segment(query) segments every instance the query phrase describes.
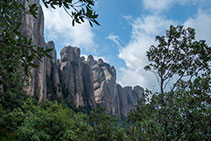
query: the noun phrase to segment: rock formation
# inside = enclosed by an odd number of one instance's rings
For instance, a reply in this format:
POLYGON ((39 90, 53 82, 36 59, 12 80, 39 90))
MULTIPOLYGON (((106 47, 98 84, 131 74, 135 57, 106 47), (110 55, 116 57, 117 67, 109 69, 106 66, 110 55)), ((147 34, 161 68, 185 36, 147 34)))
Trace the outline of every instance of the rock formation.
POLYGON ((135 86, 134 88, 128 86, 123 88, 122 87, 122 86, 118 84, 117 87, 118 93, 119 93, 120 109, 120 115, 123 116, 127 116, 127 114, 130 110, 134 108, 134 107, 137 103, 137 101, 141 98, 144 91, 144 89, 139 86, 135 86))
POLYGON ((76 107, 80 107, 87 106, 95 107, 95 103, 93 93, 92 75, 91 70, 89 66, 85 61, 85 59, 80 57, 80 49, 78 48, 70 47, 66 47, 62 49, 60 54, 61 58, 60 63, 61 76, 61 80, 63 91, 63 95, 68 98, 74 101, 76 105, 76 107))
POLYGON ((119 101, 117 89, 116 84, 116 71, 114 67, 110 67, 110 65, 106 63, 104 63, 102 59, 97 60, 99 61, 95 61, 95 62, 92 66, 93 76, 94 90, 94 94, 96 103, 101 105, 104 107, 105 107, 106 112, 118 115, 120 114, 119 107, 119 101))
MULTIPOLYGON (((31 0, 30 3, 36 3, 39 8, 38 13, 38 18, 36 19, 29 15, 24 16, 22 25, 20 29, 23 35, 31 39, 32 37, 33 43, 46 49, 53 49, 49 54, 53 57, 51 58, 44 57, 41 62, 35 59, 35 63, 40 67, 32 69, 33 79, 32 77, 30 81, 30 85, 27 89, 27 92, 31 95, 35 96, 40 102, 46 99, 55 100, 59 97, 66 98, 70 100, 74 103, 76 107, 87 107, 91 109, 99 105, 104 107, 106 112, 111 114, 116 115, 126 116, 130 109, 132 109, 140 98, 143 92, 143 88, 137 86, 133 88, 131 87, 122 87, 116 83, 116 72, 115 68, 106 63, 101 59, 97 60, 99 61, 94 60, 93 56, 88 56, 87 60, 83 57, 80 56, 80 49, 75 47, 68 46, 62 49, 60 53, 60 60, 57 60, 57 55, 53 41, 45 43, 43 33, 44 35, 44 19, 43 12, 38 0, 31 0)), ((27 8, 29 4, 26 0, 22 0, 22 2, 27 8)))
POLYGON ((51 100, 54 100, 61 96, 62 96, 62 89, 60 83, 59 71, 60 71, 59 67, 59 63, 57 61, 57 54, 55 48, 54 42, 53 41, 49 41, 51 42, 46 43, 46 49, 52 49, 52 51, 48 54, 53 57, 52 58, 48 58, 46 57, 44 61, 45 62, 46 72, 46 79, 47 91, 47 95, 46 97, 51 100))
MULTIPOLYGON (((21 2, 25 7, 29 7, 30 4, 37 4, 38 8, 38 18, 35 18, 31 15, 25 15, 22 20, 22 24, 20 28, 21 33, 28 38, 31 38, 34 44, 41 47, 45 47, 44 34, 44 17, 42 9, 40 5, 40 0, 32 0, 29 2, 26 0, 21 0, 21 2)), ((42 62, 35 60, 35 62, 39 67, 35 69, 32 70, 32 73, 33 77, 30 81, 30 87, 27 88, 27 92, 32 95, 36 97, 39 101, 41 101, 46 98, 47 94, 46 77, 45 78, 46 75, 45 58, 43 58, 42 62)))

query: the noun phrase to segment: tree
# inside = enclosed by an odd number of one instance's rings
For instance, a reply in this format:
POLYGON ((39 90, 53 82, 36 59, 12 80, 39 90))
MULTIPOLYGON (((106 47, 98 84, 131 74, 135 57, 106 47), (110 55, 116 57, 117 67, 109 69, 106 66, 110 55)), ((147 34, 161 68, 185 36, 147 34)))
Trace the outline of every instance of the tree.
POLYGON ((110 115, 105 113, 103 107, 99 107, 101 108, 96 108, 88 115, 87 122, 92 126, 93 130, 91 130, 90 135, 91 135, 91 139, 97 141, 121 141, 126 140, 126 137, 124 133, 124 129, 120 127, 117 122, 117 119, 114 118, 110 115))
POLYGON ((85 120, 87 115, 80 113, 76 113, 66 106, 57 103, 56 101, 52 102, 47 100, 41 103, 37 103, 33 97, 28 97, 23 105, 6 114, 4 110, 0 104, 1 111, 0 126, 0 140, 91 140, 91 135, 90 135, 92 128, 85 120))
POLYGON ((34 104, 30 104, 30 100, 29 102, 22 106, 23 111, 25 114, 22 124, 16 129, 17 137, 20 140, 89 140, 89 130, 91 130, 91 126, 89 126, 85 121, 85 117, 87 116, 81 113, 75 113, 70 109, 68 107, 64 107, 56 102, 51 102, 47 100, 42 103, 36 106, 34 104))
POLYGON ((159 42, 157 46, 153 45, 147 53, 148 59, 151 63, 144 69, 153 71, 158 77, 160 85, 160 92, 153 93, 147 89, 145 93, 145 99, 139 102, 135 109, 131 111, 128 117, 128 122, 132 124, 129 134, 133 139, 152 140, 208 140, 211 136, 211 130, 210 126, 211 120, 210 116, 211 114, 211 92, 210 61, 211 49, 203 40, 197 41, 195 39, 195 30, 191 28, 186 29, 182 26, 170 26, 170 30, 167 30, 165 36, 157 36, 156 39, 159 42), (168 84, 171 86, 169 90, 164 87, 172 78, 175 82, 168 84))
POLYGON ((167 30, 165 36, 156 36, 156 40, 159 42, 157 46, 152 45, 147 53, 148 59, 151 63, 144 68, 147 70, 153 71, 156 75, 160 85, 160 89, 161 93, 164 93, 164 90, 171 79, 174 78, 174 84, 171 86, 170 91, 175 90, 179 82, 184 78, 189 81, 192 81, 194 78, 194 76, 197 77, 202 74, 199 72, 210 72, 210 68, 211 48, 206 45, 205 41, 201 40, 199 41, 195 41, 195 30, 192 28, 183 29, 185 28, 182 26, 173 27, 175 26, 170 26, 170 30, 167 30))

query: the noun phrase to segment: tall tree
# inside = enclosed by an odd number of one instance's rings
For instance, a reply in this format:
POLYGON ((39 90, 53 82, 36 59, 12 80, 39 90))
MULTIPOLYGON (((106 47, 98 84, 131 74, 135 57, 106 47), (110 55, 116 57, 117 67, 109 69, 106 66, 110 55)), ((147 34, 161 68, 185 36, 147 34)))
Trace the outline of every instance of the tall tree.
POLYGON ((148 90, 145 93, 145 99, 139 103, 134 110, 129 113, 128 121, 132 126, 129 135, 133 138, 145 140, 209 140, 211 135, 211 130, 210 126, 211 120, 210 115, 211 117, 211 78, 210 74, 211 66, 211 48, 203 40, 197 41, 195 39, 195 31, 192 27, 186 29, 182 26, 170 26, 170 29, 166 31, 166 36, 156 36, 156 40, 159 42, 157 46, 153 45, 147 53, 148 59, 151 63, 144 69, 153 71, 158 76, 158 80, 160 84, 160 92, 153 93, 148 90), (174 81, 170 83, 170 90, 165 88, 165 86, 172 78, 174 81))
POLYGON ((200 72, 210 72, 210 66, 211 50, 203 40, 197 41, 195 39, 195 30, 192 28, 188 28, 186 29, 182 26, 170 26, 170 30, 167 30, 165 36, 156 36, 156 41, 159 41, 157 46, 152 45, 147 53, 148 59, 151 63, 144 68, 147 70, 149 70, 155 73, 159 83, 161 93, 164 93, 166 87, 169 83, 171 79, 173 79, 171 83, 170 91, 175 90, 179 82, 185 78, 185 80, 192 81, 196 77, 203 74, 200 72))

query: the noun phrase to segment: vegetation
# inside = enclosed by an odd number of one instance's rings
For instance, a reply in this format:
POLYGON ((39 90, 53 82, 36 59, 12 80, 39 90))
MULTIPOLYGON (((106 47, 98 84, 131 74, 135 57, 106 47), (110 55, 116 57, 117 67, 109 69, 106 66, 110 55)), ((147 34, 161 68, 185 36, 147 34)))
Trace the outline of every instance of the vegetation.
MULTIPOLYGON (((195 41, 195 30, 191 28, 186 29, 182 26, 173 27, 171 25, 165 36, 157 36, 158 46, 152 46, 146 55, 151 63, 144 69, 152 71, 156 74, 160 85, 160 92, 153 93, 147 89, 144 95, 144 99, 141 99, 135 109, 130 112, 128 116, 126 125, 123 125, 110 115, 105 113, 101 108, 82 113, 80 110, 76 110, 74 106, 71 102, 61 98, 54 101, 47 100, 40 103, 35 98, 26 94, 24 88, 27 84, 30 73, 30 68, 37 66, 34 61, 36 59, 41 61, 41 58, 48 55, 49 50, 44 50, 40 47, 33 45, 32 40, 25 37, 19 32, 22 17, 27 14, 32 14, 35 18, 37 7, 33 4, 27 9, 16 0, 1 0, 0 5, 0 82, 0 140, 7 140, 11 141, 16 140, 71 140, 75 141, 86 140, 108 141, 119 140, 117 141, 126 140, 209 140, 211 137, 210 117, 211 111, 210 68, 211 48, 206 45, 205 41, 195 41)), ((92 26, 93 22, 98 24, 96 20, 97 14, 93 12, 94 0, 80 0, 74 3, 70 0, 42 0, 46 7, 56 8, 56 6, 62 7, 66 10, 73 9, 71 13, 67 11, 73 19, 73 26, 75 22, 80 23, 87 19, 92 26), (81 9, 75 8, 81 5, 81 9)), ((53 86, 50 93, 54 90, 53 86)))
POLYGON ((157 36, 156 39, 159 42, 157 46, 152 45, 147 54, 148 59, 151 63, 144 69, 153 71, 157 76, 160 87, 160 92, 153 93, 148 90, 145 93, 145 99, 142 99, 133 111, 131 111, 128 117, 128 122, 132 124, 130 135, 133 140, 139 139, 140 140, 209 140, 211 136, 211 127, 209 126, 211 122, 211 87, 210 68, 211 48, 206 45, 205 41, 195 41, 195 30, 191 28, 184 29, 184 26, 170 26, 170 30, 167 30, 165 36, 157 36), (165 88, 167 84, 169 84, 169 88, 165 88))
POLYGON ((29 97, 21 106, 16 108, 10 112, 6 114, 5 108, 0 107, 1 116, 0 121, 0 140, 72 140, 76 141, 81 140, 118 140, 119 137, 124 138, 123 130, 120 130, 121 128, 116 127, 115 120, 111 116, 106 114, 101 111, 95 109, 88 115, 84 114, 80 112, 76 113, 64 104, 56 102, 57 101, 52 102, 47 100, 41 103, 37 103, 32 97, 29 97))

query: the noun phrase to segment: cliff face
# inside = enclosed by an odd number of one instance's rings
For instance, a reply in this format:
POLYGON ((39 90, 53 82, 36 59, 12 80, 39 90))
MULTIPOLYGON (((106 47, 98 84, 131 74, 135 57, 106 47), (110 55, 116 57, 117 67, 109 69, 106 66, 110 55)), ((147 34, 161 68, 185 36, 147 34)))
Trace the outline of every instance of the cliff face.
POLYGON ((63 91, 64 96, 74 101, 77 107, 89 106, 94 107, 96 106, 94 99, 93 93, 92 74, 91 69, 87 62, 86 63, 85 59, 80 57, 80 49, 78 48, 70 47, 66 47, 62 49, 60 54, 61 58, 60 63, 61 76, 61 80, 63 91))
POLYGON ((46 77, 47 92, 47 96, 45 96, 49 99, 54 100, 61 96, 62 96, 62 89, 60 84, 60 80, 59 71, 60 71, 59 67, 59 63, 57 61, 57 54, 55 48, 54 42, 53 41, 49 41, 51 42, 46 43, 45 47, 47 48, 45 49, 52 49, 52 52, 51 50, 50 54, 52 57, 53 58, 48 58, 46 57, 44 61, 46 69, 46 76, 42 76, 45 77, 46 77))
MULTIPOLYGON (((45 43, 43 33, 44 35, 44 19, 43 12, 38 0, 33 0, 29 2, 31 3, 35 3, 39 6, 38 14, 38 18, 36 19, 29 15, 25 16, 23 19, 23 23, 20 29, 23 35, 31 39, 32 37, 33 43, 46 49, 53 49, 49 54, 53 57, 51 58, 44 57, 41 63, 35 59, 35 63, 39 65, 39 67, 32 70, 33 77, 30 81, 30 85, 27 89, 27 92, 31 95, 35 96, 39 101, 43 101, 45 99, 55 100, 59 97, 63 97, 69 99, 78 107, 87 107, 91 109, 99 105, 104 107, 106 112, 111 114, 118 115, 126 116, 130 109, 132 109, 140 98, 143 92, 143 88, 137 86, 133 88, 129 87, 122 88, 119 84, 116 83, 116 72, 115 68, 106 63, 101 59, 97 60, 99 61, 94 60, 93 56, 88 56, 87 60, 83 57, 80 56, 80 49, 75 47, 68 46, 62 49, 60 53, 60 60, 57 60, 57 51, 56 53, 54 42, 52 41, 45 43)), ((27 7, 29 4, 26 0, 22 0, 22 3, 27 7)))
MULTIPOLYGON (((38 18, 35 18, 31 15, 27 15, 23 17, 22 26, 21 24, 20 30, 24 36, 28 37, 26 38, 31 38, 34 44, 41 47, 45 47, 44 34, 44 17, 42 9, 40 5, 40 0, 31 0, 30 3, 25 0, 20 0, 22 4, 26 7, 29 7, 30 4, 37 4, 38 8, 38 18)), ((32 70, 32 73, 33 77, 30 81, 30 87, 27 88, 27 92, 32 95, 36 97, 39 101, 41 101, 46 98, 47 94, 46 77, 46 73, 45 58, 43 58, 42 62, 35 60, 35 63, 40 66, 39 67, 35 69, 32 70)))
POLYGON ((129 111, 137 104, 137 102, 141 97, 144 91, 140 86, 136 86, 133 88, 128 86, 123 88, 118 84, 116 82, 116 72, 115 68, 106 63, 101 59, 97 60, 99 61, 94 60, 93 56, 89 55, 86 61, 84 57, 80 57, 80 50, 81 49, 70 46, 63 48, 60 54, 61 58, 59 62, 61 76, 60 81, 62 85, 63 92, 63 96, 73 100, 77 107, 82 106, 88 106, 92 108, 98 105, 103 106, 106 112, 115 115, 119 115, 126 116, 129 111))
POLYGON ((114 67, 110 67, 110 65, 106 63, 104 63, 102 59, 99 59, 97 62, 96 60, 92 66, 93 76, 94 90, 94 94, 96 103, 103 106, 108 113, 113 113, 111 114, 119 115, 120 113, 118 93, 116 85, 116 71, 114 67))
POLYGON ((137 103, 137 102, 141 97, 142 99, 142 95, 144 91, 144 89, 143 88, 139 86, 135 86, 134 88, 128 86, 123 88, 122 86, 118 84, 117 87, 118 93, 119 93, 120 109, 120 115, 125 116, 127 116, 127 114, 130 110, 134 108, 137 103))

